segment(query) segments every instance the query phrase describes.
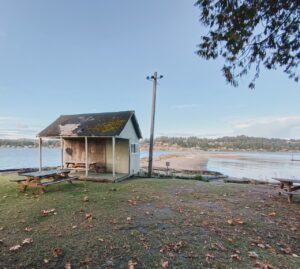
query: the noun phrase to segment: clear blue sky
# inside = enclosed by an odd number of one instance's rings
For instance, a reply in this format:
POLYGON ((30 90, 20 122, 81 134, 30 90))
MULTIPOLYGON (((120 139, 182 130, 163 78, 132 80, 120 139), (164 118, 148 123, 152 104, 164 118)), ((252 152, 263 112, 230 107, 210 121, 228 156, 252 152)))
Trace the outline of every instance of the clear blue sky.
POLYGON ((156 135, 180 135, 215 136, 244 134, 255 136, 293 138, 300 138, 300 85, 291 81, 280 71, 263 71, 254 91, 248 90, 247 85, 252 77, 245 78, 237 89, 227 86, 221 74, 222 61, 205 61, 194 54, 201 35, 206 32, 198 21, 199 13, 193 1, 171 0, 160 1, 122 0, 109 1, 99 0, 71 0, 31 1, 0 0, 0 137, 34 137, 38 131, 45 127, 62 114, 71 114, 129 110, 135 110, 144 136, 149 136, 152 84, 144 78, 156 71, 164 76, 158 88, 156 123, 156 135))

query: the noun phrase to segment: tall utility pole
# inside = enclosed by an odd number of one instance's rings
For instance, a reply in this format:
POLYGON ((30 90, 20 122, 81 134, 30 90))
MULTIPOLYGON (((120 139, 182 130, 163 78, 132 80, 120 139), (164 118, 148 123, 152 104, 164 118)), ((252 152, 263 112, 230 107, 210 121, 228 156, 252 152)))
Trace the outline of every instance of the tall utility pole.
POLYGON ((151 122, 150 139, 149 155, 148 168, 148 176, 151 177, 152 175, 153 157, 153 153, 154 135, 154 130, 155 114, 156 96, 156 94, 157 80, 163 78, 163 77, 161 74, 158 78, 157 73, 156 71, 150 78, 148 75, 147 79, 153 81, 153 85, 152 104, 151 122))

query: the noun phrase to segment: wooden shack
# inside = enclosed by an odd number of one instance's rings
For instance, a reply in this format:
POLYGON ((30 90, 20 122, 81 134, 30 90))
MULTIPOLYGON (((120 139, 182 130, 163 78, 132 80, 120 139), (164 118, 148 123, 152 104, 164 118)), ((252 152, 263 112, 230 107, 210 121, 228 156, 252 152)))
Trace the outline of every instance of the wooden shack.
POLYGON ((61 167, 71 169, 82 178, 117 181, 136 174, 139 172, 140 161, 139 142, 142 136, 134 111, 124 111, 120 112, 98 113, 89 114, 65 115, 61 116, 51 124, 38 134, 40 147, 40 171, 42 168, 42 142, 44 138, 60 139, 61 143, 61 167))

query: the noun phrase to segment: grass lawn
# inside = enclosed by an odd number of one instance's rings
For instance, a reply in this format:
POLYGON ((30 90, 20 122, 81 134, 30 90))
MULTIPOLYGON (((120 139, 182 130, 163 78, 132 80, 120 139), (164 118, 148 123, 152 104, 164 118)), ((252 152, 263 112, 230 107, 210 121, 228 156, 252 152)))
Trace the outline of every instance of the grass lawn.
POLYGON ((300 200, 295 199, 294 203, 288 205, 287 198, 278 196, 270 186, 258 186, 215 182, 207 183, 196 181, 161 179, 137 179, 115 184, 76 181, 73 185, 66 183, 50 186, 45 194, 39 194, 36 189, 30 187, 26 193, 19 193, 16 184, 8 181, 18 176, 14 174, 0 175, 0 268, 75 268, 203 268, 300 268, 300 200), (9 248, 20 244, 19 249, 13 251, 9 248), (56 209, 44 214, 43 210, 56 209))

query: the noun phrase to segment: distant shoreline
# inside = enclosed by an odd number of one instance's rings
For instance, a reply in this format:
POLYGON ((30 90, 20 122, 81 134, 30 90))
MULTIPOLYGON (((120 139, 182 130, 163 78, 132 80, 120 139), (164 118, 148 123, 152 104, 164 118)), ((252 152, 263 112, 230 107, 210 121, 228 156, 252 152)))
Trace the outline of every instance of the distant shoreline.
MULTIPOLYGON (((273 138, 253 137, 242 135, 230 137, 226 136, 218 138, 200 138, 196 136, 184 137, 176 137, 164 136, 156 137, 154 143, 155 150, 174 151, 185 151, 200 150, 209 152, 212 151, 233 152, 237 151, 250 152, 300 152, 300 139, 285 139, 273 138)), ((38 148, 38 139, 6 139, 0 138, 0 148, 38 148)), ((60 139, 43 139, 43 148, 60 148, 60 139)), ((149 139, 144 139, 140 141, 140 148, 143 150, 149 150, 149 139)))
MULTIPOLYGON (((251 149, 247 150, 241 149, 233 149, 229 150, 223 149, 210 149, 206 150, 202 149, 189 148, 177 147, 179 148, 171 147, 154 147, 154 151, 162 151, 177 152, 181 152, 188 151, 193 152, 220 153, 224 152, 229 153, 239 152, 252 153, 250 152, 257 153, 266 153, 270 152, 274 153, 278 152, 279 153, 293 153, 297 154, 300 153, 300 150, 273 150, 275 151, 269 150, 263 150, 251 149)), ((0 146, 0 150, 3 149, 37 149, 40 147, 36 146, 0 146)), ((43 146, 43 148, 52 149, 60 149, 60 147, 58 146, 43 146)), ((148 147, 141 146, 140 150, 143 151, 149 151, 148 147)))

